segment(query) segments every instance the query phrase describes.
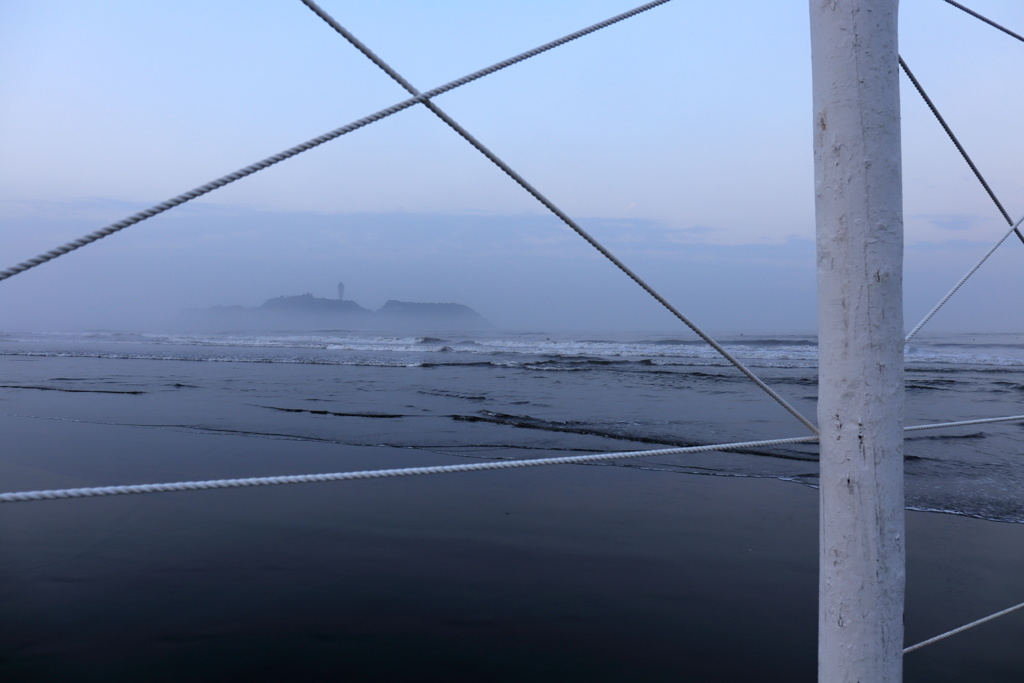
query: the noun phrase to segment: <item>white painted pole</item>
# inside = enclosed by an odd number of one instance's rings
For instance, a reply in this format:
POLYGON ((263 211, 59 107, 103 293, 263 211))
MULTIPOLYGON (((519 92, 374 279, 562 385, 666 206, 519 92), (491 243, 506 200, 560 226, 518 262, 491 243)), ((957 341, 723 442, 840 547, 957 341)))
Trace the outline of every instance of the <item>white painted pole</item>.
POLYGON ((902 679, 903 615, 905 570, 903 481, 902 204, 897 32, 898 0, 810 0, 812 47, 819 316, 819 427, 821 431, 819 610, 819 683, 895 683, 902 679))

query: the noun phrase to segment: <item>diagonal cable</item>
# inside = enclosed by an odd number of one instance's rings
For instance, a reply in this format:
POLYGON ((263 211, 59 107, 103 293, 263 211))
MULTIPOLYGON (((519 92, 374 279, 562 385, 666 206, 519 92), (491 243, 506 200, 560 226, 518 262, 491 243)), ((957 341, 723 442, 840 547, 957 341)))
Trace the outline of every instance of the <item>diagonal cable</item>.
MULTIPOLYGON (((816 426, 805 417, 716 341, 690 320, 579 225, 453 119, 430 100, 422 100, 423 104, 433 113, 580 236, 729 362, 815 434, 819 433, 816 426)), ((410 83, 312 0, 300 0, 311 10, 414 97, 420 97, 420 92, 410 83)))
MULTIPOLYGON (((899 64, 948 136, 969 166, 1006 221, 1008 225, 1014 225, 1013 221, 963 146, 957 138, 904 60, 900 56, 899 64)), ((1014 228, 1015 233, 1020 241, 1024 244, 1024 235, 1018 229, 1014 228)))
POLYGON ((670 0, 656 0, 512 57, 428 91, 419 96, 410 98, 276 154, 142 211, 0 272, 1 281, 28 270, 180 205, 346 134, 412 106, 422 101, 439 95, 586 35, 621 21, 670 0))
POLYGON ((1022 218, 1008 230, 956 284, 905 337, 904 344, 909 343, 911 340, 920 330, 948 301, 1002 244, 1010 235, 1016 232, 1019 236, 1019 228, 1024 219, 1022 218))
POLYGON ((926 646, 962 632, 981 625, 997 618, 1011 613, 1024 607, 1024 603, 1021 603, 959 627, 904 649, 903 652, 904 655, 926 646))
POLYGON ((1022 42, 1024 42, 1024 37, 991 20, 976 12, 953 0, 944 0, 949 4, 980 20, 1022 42))
POLYGON ((371 123, 416 104, 420 98, 411 98, 400 103, 314 138, 231 173, 132 215, 124 219, 6 269, 0 272, 0 282, 101 239, 234 182, 371 123))

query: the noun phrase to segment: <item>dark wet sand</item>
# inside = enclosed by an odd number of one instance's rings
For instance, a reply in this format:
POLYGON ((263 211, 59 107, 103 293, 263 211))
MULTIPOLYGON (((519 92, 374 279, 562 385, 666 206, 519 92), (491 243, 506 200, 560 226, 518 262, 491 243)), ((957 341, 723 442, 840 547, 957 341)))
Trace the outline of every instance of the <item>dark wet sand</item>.
MULTIPOLYGON (((777 480, 703 477, 609 466, 562 466, 489 473, 1 505, 0 521, 0 677, 5 681, 353 680, 358 681, 811 681, 816 673, 817 491, 777 480)), ((0 482, 9 490, 375 468, 382 466, 382 449, 0 416, 5 445, 0 461, 0 482)), ((908 514, 907 642, 912 643, 1024 600, 1024 527, 929 513, 908 514)), ((1024 610, 906 657, 907 681, 1024 681, 1024 610)), ((388 448, 383 461, 393 467, 447 462, 442 455, 388 448)))

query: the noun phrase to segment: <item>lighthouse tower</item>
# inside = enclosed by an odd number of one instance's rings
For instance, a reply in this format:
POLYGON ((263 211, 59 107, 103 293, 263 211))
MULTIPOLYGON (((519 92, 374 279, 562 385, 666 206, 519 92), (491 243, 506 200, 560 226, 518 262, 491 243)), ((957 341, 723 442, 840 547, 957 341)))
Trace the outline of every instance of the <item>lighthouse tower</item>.
POLYGON ((337 286, 338 297, 337 297, 339 301, 344 300, 344 293, 345 287, 343 283, 339 282, 337 286))

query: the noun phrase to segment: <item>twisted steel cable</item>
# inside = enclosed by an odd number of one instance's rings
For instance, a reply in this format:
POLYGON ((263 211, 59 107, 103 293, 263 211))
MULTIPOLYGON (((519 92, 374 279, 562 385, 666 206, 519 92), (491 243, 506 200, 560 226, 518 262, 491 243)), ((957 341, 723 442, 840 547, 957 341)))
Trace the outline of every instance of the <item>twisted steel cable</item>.
POLYGON ((999 24, 953 0, 944 0, 949 4, 978 19, 1024 43, 1024 37, 999 24))
MULTIPOLYGON (((812 432, 818 434, 817 427, 722 346, 688 318, 571 218, 434 103, 424 99, 423 104, 433 113, 581 237, 712 348, 812 432)), ((312 0, 300 0, 312 11, 414 97, 421 97, 420 92, 394 69, 312 0)))
MULTIPOLYGON (((948 136, 968 165, 1008 224, 1014 226, 1013 220, 1003 206, 967 152, 923 88, 903 58, 899 57, 900 66, 948 136)), ((1013 231, 1019 239, 1024 245, 1024 235, 1015 227, 1013 231)))
POLYGON ((656 0, 616 16, 484 68, 328 132, 179 195, 124 219, 6 269, 0 272, 0 281, 7 279, 180 205, 332 140, 426 100, 454 89, 633 16, 671 0, 656 0))
POLYGON ((817 435, 790 438, 640 451, 606 453, 523 460, 506 460, 467 464, 334 473, 245 478, 97 487, 17 492, 0 494, 0 503, 5 503, 178 491, 188 491, 352 480, 373 479, 532 467, 569 464, 582 464, 660 455, 681 454, 812 442, 817 440, 817 435))
MULTIPOLYGON (((150 493, 203 490, 387 478, 558 465, 596 463, 644 457, 761 448, 818 441, 818 435, 753 441, 691 446, 639 451, 631 451, 520 460, 501 460, 481 463, 328 473, 177 482, 12 492, 0 494, 0 503, 7 503, 150 493)), ((1010 422, 1024 422, 1024 415, 909 426, 904 428, 904 432, 1010 422)))
POLYGON ((955 294, 1003 243, 1013 233, 1019 234, 1019 228, 1024 219, 1023 217, 1007 231, 975 264, 923 318, 905 337, 904 344, 908 343, 955 294))
POLYGON ((997 618, 1011 613, 1019 609, 1024 608, 1024 602, 992 614, 988 616, 969 623, 906 648, 902 651, 904 655, 949 637, 981 625, 997 618))

